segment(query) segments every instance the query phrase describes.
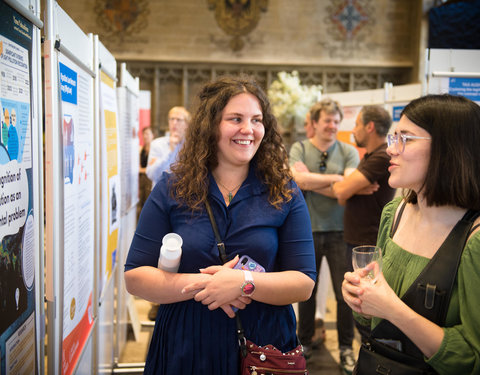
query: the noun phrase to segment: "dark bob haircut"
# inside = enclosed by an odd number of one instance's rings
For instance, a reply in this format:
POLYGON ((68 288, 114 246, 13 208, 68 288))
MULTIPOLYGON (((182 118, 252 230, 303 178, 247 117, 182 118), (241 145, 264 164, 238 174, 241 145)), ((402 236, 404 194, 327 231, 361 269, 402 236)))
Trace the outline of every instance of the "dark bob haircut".
MULTIPOLYGON (((428 95, 414 100, 407 105, 402 112, 409 120, 426 130, 430 134, 432 139, 431 143, 430 160, 422 192, 429 206, 451 205, 471 209, 480 209, 480 106, 465 97, 444 94, 442 95, 428 95)), ((406 196, 407 202, 417 203, 417 196, 415 192, 409 190, 406 196)))

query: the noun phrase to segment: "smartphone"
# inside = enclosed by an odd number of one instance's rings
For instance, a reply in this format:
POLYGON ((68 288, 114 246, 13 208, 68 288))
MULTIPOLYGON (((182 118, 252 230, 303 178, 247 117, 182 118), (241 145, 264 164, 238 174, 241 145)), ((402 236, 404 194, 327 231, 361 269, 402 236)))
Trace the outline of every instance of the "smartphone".
POLYGON ((234 267, 234 269, 249 270, 247 271, 258 272, 265 272, 265 269, 257 262, 248 256, 247 255, 243 255, 234 267))

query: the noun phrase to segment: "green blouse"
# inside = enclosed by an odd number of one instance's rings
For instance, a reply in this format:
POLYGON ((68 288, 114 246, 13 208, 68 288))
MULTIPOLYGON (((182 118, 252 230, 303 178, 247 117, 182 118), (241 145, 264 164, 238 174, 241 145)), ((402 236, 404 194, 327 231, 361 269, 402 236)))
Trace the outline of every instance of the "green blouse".
MULTIPOLYGON (((440 374, 480 374, 480 236, 480 232, 476 232, 468 241, 463 252, 458 271, 458 276, 453 290, 444 329, 444 338, 438 351, 429 359, 424 359, 440 374)), ((401 298, 427 264, 429 259, 406 251, 396 244, 390 237, 390 233, 396 211, 403 198, 398 197, 384 207, 381 219, 377 243, 383 250, 383 274, 391 287, 401 298)), ((372 330, 380 322, 380 318, 373 317, 371 321, 372 330)), ((366 320, 355 313, 355 318, 365 324, 366 320)))

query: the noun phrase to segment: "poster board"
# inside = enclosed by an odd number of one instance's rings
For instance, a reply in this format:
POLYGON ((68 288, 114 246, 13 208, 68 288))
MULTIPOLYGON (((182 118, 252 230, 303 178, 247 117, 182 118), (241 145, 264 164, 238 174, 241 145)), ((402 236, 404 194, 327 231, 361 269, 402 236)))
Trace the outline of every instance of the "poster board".
POLYGON ((426 93, 431 94, 437 94, 446 93, 464 96, 480 104, 480 50, 439 49, 427 49, 426 58, 427 73, 424 84, 426 93))
POLYGON ((0 331, 0 373, 40 373, 43 369, 43 323, 44 309, 42 304, 43 282, 42 264, 43 250, 40 246, 40 241, 43 237, 41 191, 38 187, 42 183, 40 166, 43 160, 39 154, 41 135, 41 81, 38 75, 40 68, 40 29, 44 24, 38 19, 39 9, 39 2, 28 4, 24 1, 6 2, 0 1, 0 8, 0 145, 0 331))
MULTIPOLYGON (((108 181, 101 178, 105 170, 103 161, 99 156, 97 160, 97 181, 102 181, 97 186, 97 190, 95 194, 99 209, 97 211, 96 221, 98 248, 103 250, 97 253, 96 260, 98 266, 97 271, 97 305, 98 309, 95 344, 95 351, 98 362, 95 366, 103 372, 114 369, 114 348, 116 339, 114 335, 115 320, 114 315, 115 308, 114 301, 116 286, 115 282, 109 282, 107 278, 107 247, 100 245, 108 240, 108 236, 103 235, 108 232, 108 220, 103 220, 104 216, 108 214, 108 200, 102 194, 103 189, 108 189, 108 181)), ((114 57, 99 40, 98 35, 94 35, 94 55, 96 72, 95 87, 95 108, 96 124, 100 125, 96 127, 96 155, 106 155, 103 148, 104 127, 100 126, 102 114, 102 108, 106 105, 101 101, 117 99, 108 97, 101 98, 101 85, 106 81, 115 85, 117 81, 117 64, 114 57)), ((116 114, 117 102, 108 104, 116 114)))
POLYGON ((1 1, 0 6, 0 127, 0 307, 0 373, 34 373, 43 371, 43 324, 44 310, 42 302, 43 290, 43 249, 39 245, 43 239, 41 197, 43 190, 37 187, 42 184, 40 167, 43 161, 39 151, 41 144, 41 81, 39 73, 40 69, 40 29, 43 25, 39 18, 39 2, 28 4, 24 1, 6 2, 1 1))
POLYGON ((128 315, 136 338, 140 329, 140 325, 131 296, 126 291, 123 268, 129 247, 136 228, 139 175, 139 115, 140 111, 139 96, 139 79, 132 76, 128 71, 125 62, 120 65, 120 84, 116 91, 119 103, 119 126, 121 142, 122 186, 121 235, 121 243, 119 247, 119 266, 117 274, 117 280, 118 292, 116 296, 116 319, 117 323, 116 332, 118 341, 115 348, 116 356, 120 355, 121 350, 127 338, 128 315))
POLYGON ((136 206, 138 202, 138 186, 139 164, 139 79, 134 77, 127 71, 126 64, 122 63, 120 67, 120 87, 117 88, 117 94, 119 105, 119 130, 121 155, 120 159, 122 174, 121 173, 122 195, 121 215, 125 216, 131 208, 136 206))
POLYGON ((92 332, 95 319, 93 308, 95 238, 94 233, 95 204, 94 197, 95 176, 94 171, 94 132, 93 99, 94 78, 93 65, 93 42, 54 1, 47 1, 45 17, 46 22, 45 59, 45 102, 46 202, 46 228, 47 236, 46 259, 46 292, 48 319, 48 374, 73 374, 81 357, 92 357, 83 353, 92 332))
POLYGON ((120 153, 120 143, 118 127, 116 88, 116 81, 104 72, 100 71, 100 78, 100 179, 101 193, 101 220, 100 225, 102 229, 101 244, 101 250, 102 258, 101 262, 100 289, 103 291, 107 282, 111 279, 117 260, 119 239, 121 196, 120 167, 119 159, 120 153))
POLYGON ((143 139, 142 135, 143 129, 147 127, 151 127, 151 91, 145 90, 140 90, 139 93, 139 133, 138 131, 139 137, 139 146, 143 148, 143 139))

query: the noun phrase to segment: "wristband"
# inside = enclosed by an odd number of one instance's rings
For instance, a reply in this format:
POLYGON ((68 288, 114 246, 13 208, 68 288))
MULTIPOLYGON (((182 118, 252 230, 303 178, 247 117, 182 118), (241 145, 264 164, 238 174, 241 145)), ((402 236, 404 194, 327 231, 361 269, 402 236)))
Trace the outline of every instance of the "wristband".
POLYGON ((243 270, 245 278, 245 280, 241 287, 242 295, 243 296, 247 297, 251 297, 253 294, 255 290, 255 285, 253 280, 253 276, 251 272, 246 270, 243 270))

